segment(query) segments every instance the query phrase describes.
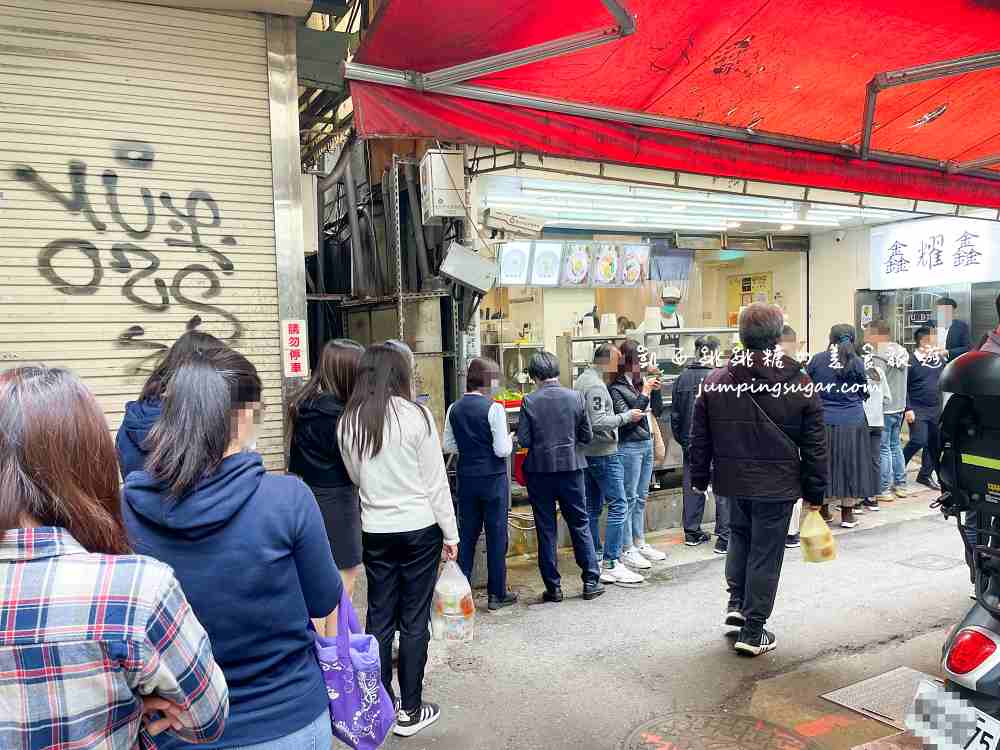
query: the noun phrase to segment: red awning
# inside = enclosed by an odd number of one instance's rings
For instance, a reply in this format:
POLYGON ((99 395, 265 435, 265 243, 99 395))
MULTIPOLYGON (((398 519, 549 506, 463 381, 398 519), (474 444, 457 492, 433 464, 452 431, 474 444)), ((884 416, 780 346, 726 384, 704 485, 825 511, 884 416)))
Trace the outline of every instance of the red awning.
POLYGON ((993 61, 988 54, 1000 49, 1000 4, 983 0, 937 0, 931 4, 885 0, 831 0, 825 3, 779 0, 688 1, 622 0, 634 20, 636 32, 593 46, 429 90, 433 76, 381 77, 371 71, 412 71, 423 74, 595 30, 620 26, 606 0, 559 0, 521 4, 498 0, 386 0, 355 61, 371 68, 361 77, 349 69, 358 133, 365 137, 430 137, 569 157, 978 206, 1000 206, 1000 157, 1000 115, 1000 54, 993 61), (868 83, 878 74, 977 55, 958 74, 894 86, 891 76, 877 96, 868 159, 859 158, 868 83))

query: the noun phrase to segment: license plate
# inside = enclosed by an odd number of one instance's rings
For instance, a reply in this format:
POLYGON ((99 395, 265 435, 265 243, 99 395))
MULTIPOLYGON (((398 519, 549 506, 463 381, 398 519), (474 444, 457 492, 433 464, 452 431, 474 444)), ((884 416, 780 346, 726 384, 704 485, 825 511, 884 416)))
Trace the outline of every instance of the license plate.
POLYGON ((906 726, 915 734, 936 750, 998 750, 1000 746, 1000 721, 975 708, 940 684, 921 680, 912 707, 906 718, 906 726))

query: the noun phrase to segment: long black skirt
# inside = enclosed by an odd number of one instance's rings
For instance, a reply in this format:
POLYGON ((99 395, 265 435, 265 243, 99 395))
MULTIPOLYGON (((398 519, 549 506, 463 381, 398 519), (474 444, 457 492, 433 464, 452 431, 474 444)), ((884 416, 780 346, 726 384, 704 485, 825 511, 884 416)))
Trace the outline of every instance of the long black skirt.
POLYGON ((867 423, 859 425, 826 425, 828 452, 828 482, 825 497, 843 499, 842 505, 852 506, 862 498, 875 496, 879 493, 878 446, 878 436, 873 436, 867 423))

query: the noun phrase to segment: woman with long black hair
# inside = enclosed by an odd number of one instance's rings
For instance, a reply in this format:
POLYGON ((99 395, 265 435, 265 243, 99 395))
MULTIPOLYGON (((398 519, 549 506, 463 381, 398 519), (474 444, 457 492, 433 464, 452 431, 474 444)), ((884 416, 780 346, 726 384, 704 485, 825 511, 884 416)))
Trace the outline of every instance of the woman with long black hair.
POLYGON ((410 737, 439 719, 440 707, 422 700, 422 684, 427 658, 430 610, 440 558, 457 559, 459 535, 439 437, 429 411, 413 401, 412 377, 413 361, 399 347, 387 343, 370 347, 361 358, 356 385, 338 426, 343 462, 361 497, 363 556, 368 585, 367 631, 379 640, 383 685, 394 696, 392 648, 395 631, 400 632, 398 717, 395 734, 410 737))
MULTIPOLYGON (((162 415, 149 435, 148 469, 130 474, 123 490, 125 521, 137 551, 170 564, 210 638, 214 652, 230 686, 230 714, 223 736, 209 747, 248 750, 283 750, 290 747, 331 747, 332 733, 327 693, 308 620, 329 618, 327 629, 333 624, 343 589, 316 501, 306 484, 296 477, 266 473, 261 455, 253 450, 263 385, 253 364, 236 351, 225 349, 194 353, 172 374, 164 395, 162 415)), ((158 745, 159 750, 178 750, 180 743, 168 742, 158 745)))
POLYGON ((863 498, 878 494, 877 482, 871 469, 872 463, 869 429, 864 407, 868 395, 864 361, 857 355, 855 329, 849 324, 837 324, 831 328, 829 338, 830 348, 814 355, 807 366, 807 373, 819 390, 824 409, 828 449, 829 473, 823 515, 829 520, 828 503, 835 502, 840 506, 842 515, 841 526, 853 529, 857 524, 855 505, 863 498))
POLYGON ((192 330, 181 335, 167 351, 160 362, 147 379, 138 399, 126 404, 124 417, 116 437, 116 447, 122 479, 132 472, 143 469, 148 450, 145 440, 162 413, 162 397, 172 375, 180 365, 194 352, 225 349, 226 345, 216 337, 198 330, 192 330))
POLYGON ((360 504, 357 491, 343 463, 338 438, 338 424, 354 388, 359 361, 365 349, 357 342, 346 339, 335 339, 326 343, 310 379, 291 401, 288 409, 291 432, 289 460, 289 471, 301 477, 314 493, 324 520, 333 555, 348 594, 352 594, 362 561, 360 504))

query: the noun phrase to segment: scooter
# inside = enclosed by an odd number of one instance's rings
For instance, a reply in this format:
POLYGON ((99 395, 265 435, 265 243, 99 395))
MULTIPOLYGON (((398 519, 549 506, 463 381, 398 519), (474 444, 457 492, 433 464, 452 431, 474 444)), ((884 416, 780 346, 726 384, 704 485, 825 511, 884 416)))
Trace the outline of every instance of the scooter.
POLYGON ((956 517, 960 534, 971 541, 971 562, 974 571, 976 603, 950 632, 942 651, 943 684, 921 682, 907 726, 938 750, 998 750, 1000 746, 1000 355, 971 351, 949 364, 941 376, 941 391, 950 394, 941 418, 941 454, 938 473, 943 492, 936 504, 946 517, 956 517))

